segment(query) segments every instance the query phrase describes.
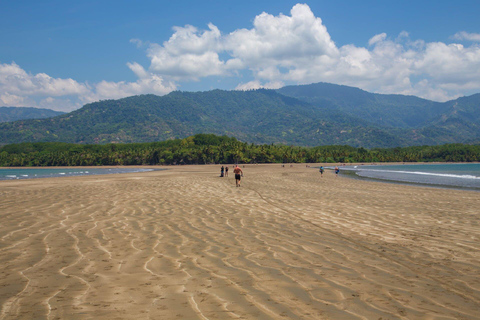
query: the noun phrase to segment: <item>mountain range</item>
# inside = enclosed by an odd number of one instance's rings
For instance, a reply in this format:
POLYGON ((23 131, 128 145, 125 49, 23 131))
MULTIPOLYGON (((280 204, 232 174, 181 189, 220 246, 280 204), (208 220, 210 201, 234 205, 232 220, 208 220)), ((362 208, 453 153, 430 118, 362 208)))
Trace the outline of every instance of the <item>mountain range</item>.
POLYGON ((44 109, 28 107, 0 107, 0 122, 10 122, 19 120, 32 119, 37 119, 48 118, 63 114, 65 112, 56 111, 48 109, 44 109))
POLYGON ((25 142, 56 141, 78 143, 125 143, 158 141, 185 137, 200 133, 210 133, 233 136, 240 140, 252 143, 277 143, 304 146, 329 145, 348 145, 368 148, 419 145, 434 145, 448 143, 480 143, 480 94, 473 95, 442 103, 427 100, 412 96, 375 94, 356 88, 325 83, 307 85, 289 86, 276 90, 227 91, 217 90, 202 92, 184 92, 176 91, 164 96, 142 95, 115 100, 108 100, 90 103, 75 111, 50 118, 0 123, 0 140, 2 144, 25 142))

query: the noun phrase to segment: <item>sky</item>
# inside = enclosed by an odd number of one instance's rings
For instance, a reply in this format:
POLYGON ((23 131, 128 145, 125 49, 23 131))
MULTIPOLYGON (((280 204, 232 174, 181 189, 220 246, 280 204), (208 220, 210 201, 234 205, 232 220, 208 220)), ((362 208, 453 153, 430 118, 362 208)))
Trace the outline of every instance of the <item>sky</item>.
POLYGON ((165 95, 172 91, 243 90, 325 82, 351 86, 377 93, 413 95, 435 101, 446 101, 480 92, 480 0, 414 0, 393 1, 377 0, 318 0, 303 2, 282 0, 204 1, 89 0, 77 1, 61 0, 0 0, 0 106, 37 107, 69 112, 91 102, 143 94, 165 95))

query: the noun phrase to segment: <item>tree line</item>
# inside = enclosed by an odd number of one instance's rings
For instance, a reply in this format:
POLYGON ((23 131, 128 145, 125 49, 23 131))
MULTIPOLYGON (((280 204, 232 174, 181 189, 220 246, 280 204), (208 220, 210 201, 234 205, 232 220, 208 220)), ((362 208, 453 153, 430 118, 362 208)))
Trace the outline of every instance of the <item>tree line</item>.
POLYGON ((242 142, 232 137, 218 136, 211 134, 198 134, 188 138, 148 143, 112 144, 101 145, 95 144, 76 144, 53 142, 25 143, 6 145, 0 148, 0 166, 91 166, 114 165, 168 165, 193 164, 261 163, 347 163, 362 162, 367 163, 380 162, 480 162, 480 145, 454 144, 449 144, 434 146, 421 146, 389 148, 379 148, 369 149, 335 145, 331 146, 304 147, 269 144, 260 145, 242 142))

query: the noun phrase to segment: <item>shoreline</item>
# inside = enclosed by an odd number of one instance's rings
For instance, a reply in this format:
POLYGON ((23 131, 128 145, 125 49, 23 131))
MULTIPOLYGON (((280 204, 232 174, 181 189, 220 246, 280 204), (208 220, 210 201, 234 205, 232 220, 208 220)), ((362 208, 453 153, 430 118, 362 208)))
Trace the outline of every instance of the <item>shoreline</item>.
MULTIPOLYGON (((129 170, 139 169, 153 171, 192 166, 207 167, 234 166, 234 164, 203 164, 199 165, 143 165, 121 166, 65 166, 37 167, 0 167, 0 170, 15 169, 13 170, 34 169, 44 170, 55 169, 64 169, 69 170, 76 169, 80 170, 85 169, 93 170, 92 169, 106 170, 110 169, 129 170)), ((374 181, 382 183, 403 185, 455 190, 462 191, 471 191, 480 192, 480 188, 464 186, 459 186, 444 184, 427 183, 385 179, 370 177, 365 177, 357 175, 353 170, 340 170, 340 175, 347 177, 351 179, 356 179, 366 181, 374 181)), ((416 162, 412 163, 398 162, 390 163, 350 163, 346 164, 340 163, 302 163, 288 164, 288 166, 292 165, 297 166, 304 166, 313 169, 323 166, 328 170, 332 170, 333 166, 337 166, 340 168, 356 166, 378 166, 401 165, 420 165, 465 164, 477 164, 480 162, 416 162)), ((20 177, 5 179, 0 178, 0 181, 24 180, 35 179, 44 179, 56 177, 79 177, 87 175, 98 175, 128 173, 135 173, 135 171, 129 172, 87 174, 63 175, 32 177, 20 177)), ((241 164, 241 166, 264 166, 287 165, 282 163, 266 164, 241 164)))
POLYGON ((383 179, 368 177, 363 177, 358 175, 353 171, 344 172, 343 173, 341 169, 339 174, 346 177, 350 179, 355 179, 363 181, 372 181, 382 183, 403 185, 415 187, 425 187, 430 188, 447 189, 461 191, 469 191, 480 192, 480 188, 455 186, 436 184, 420 183, 414 182, 400 181, 383 179))
MULTIPOLYGON (((74 166, 28 167, 0 167, 0 169, 9 170, 7 169, 20 170, 27 169, 36 170, 36 169, 43 170, 59 170, 63 169, 67 170, 71 170, 75 169, 82 170, 86 169, 91 170, 108 170, 112 169, 125 170, 131 170, 132 174, 134 169, 153 171, 160 170, 169 170, 173 168, 177 168, 187 166, 208 166, 212 167, 221 166, 235 166, 231 164, 203 164, 199 165, 145 165, 123 166, 74 166)), ((480 188, 476 187, 462 186, 435 183, 421 182, 413 182, 390 179, 384 179, 380 178, 359 176, 354 171, 350 170, 340 170, 341 175, 353 179, 368 181, 376 181, 381 183, 396 184, 411 186, 416 186, 463 191, 473 191, 480 192, 480 188)), ((479 164, 476 162, 423 162, 408 163, 398 162, 391 163, 358 163, 344 164, 340 163, 336 164, 326 163, 304 163, 288 164, 288 166, 292 165, 297 166, 303 166, 314 169, 322 165, 328 170, 333 170, 333 166, 338 166, 341 168, 356 166, 366 167, 370 166, 409 165, 438 165, 461 164, 479 164)), ((4 179, 0 177, 0 181, 24 180, 33 179, 40 179, 58 177, 77 177, 87 175, 100 175, 109 174, 130 173, 131 172, 111 172, 101 173, 79 174, 74 174, 33 177, 12 177, 4 179)), ((241 166, 264 166, 287 165, 282 163, 276 163, 272 164, 241 164, 241 166)))
POLYGON ((37 179, 45 179, 57 177, 77 177, 84 176, 105 175, 125 173, 146 172, 151 171, 166 170, 159 168, 135 167, 58 167, 36 168, 30 167, 28 168, 11 168, 0 171, 0 174, 7 173, 6 175, 0 175, 0 181, 22 180, 37 179))
MULTIPOLYGON (((351 169, 348 167, 358 167, 360 172, 362 167, 367 167, 373 166, 377 167, 390 166, 400 166, 407 165, 405 166, 423 165, 427 166, 432 165, 432 166, 439 165, 467 165, 478 164, 477 162, 461 163, 448 163, 440 162, 432 163, 418 162, 416 163, 391 163, 369 164, 362 163, 343 166, 339 166, 340 169, 339 174, 352 179, 356 179, 366 181, 375 181, 383 183, 396 184, 411 186, 419 186, 435 188, 457 190, 461 191, 463 190, 480 192, 480 186, 466 186, 444 183, 407 181, 401 180, 397 180, 393 178, 380 178, 358 175, 356 170, 351 169), (347 170, 342 170, 342 168, 347 168, 347 170)), ((329 170, 333 170, 333 166, 326 166, 325 169, 329 170)))

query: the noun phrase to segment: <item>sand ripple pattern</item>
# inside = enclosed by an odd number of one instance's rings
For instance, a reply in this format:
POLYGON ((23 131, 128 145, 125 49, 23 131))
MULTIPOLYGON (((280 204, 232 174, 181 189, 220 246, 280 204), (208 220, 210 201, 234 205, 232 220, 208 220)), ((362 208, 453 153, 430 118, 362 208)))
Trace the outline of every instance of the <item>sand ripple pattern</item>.
POLYGON ((0 319, 480 319, 480 255, 479 196, 478 192, 446 190, 357 181, 327 173, 321 179, 315 170, 298 165, 292 168, 276 165, 246 166, 242 187, 236 188, 233 178, 219 178, 216 166, 177 167, 167 171, 108 176, 12 181, 0 182, 0 319))

